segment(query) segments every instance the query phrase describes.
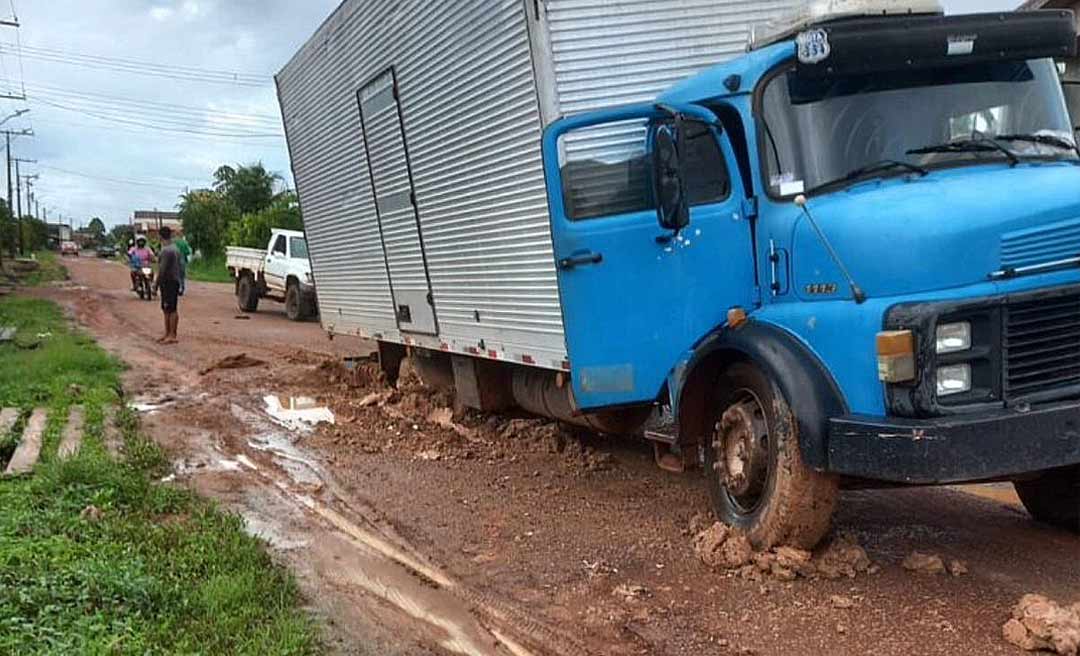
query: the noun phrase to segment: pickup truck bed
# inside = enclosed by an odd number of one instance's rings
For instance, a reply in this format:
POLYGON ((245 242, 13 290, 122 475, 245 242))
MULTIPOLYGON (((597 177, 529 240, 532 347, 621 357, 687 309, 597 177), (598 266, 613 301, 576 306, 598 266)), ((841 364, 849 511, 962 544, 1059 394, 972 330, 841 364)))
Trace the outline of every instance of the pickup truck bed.
POLYGON ((244 270, 249 270, 257 274, 262 272, 265 266, 265 260, 266 252, 263 250, 250 248, 236 247, 228 247, 226 250, 226 263, 228 268, 235 276, 236 272, 244 270))

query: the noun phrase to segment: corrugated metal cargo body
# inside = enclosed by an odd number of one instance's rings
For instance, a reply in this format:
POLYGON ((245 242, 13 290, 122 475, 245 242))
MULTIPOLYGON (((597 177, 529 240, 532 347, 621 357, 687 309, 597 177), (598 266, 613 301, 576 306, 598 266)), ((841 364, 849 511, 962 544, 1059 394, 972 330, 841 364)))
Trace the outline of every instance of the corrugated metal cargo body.
MULTIPOLYGON (((567 360, 541 156, 543 127, 561 116, 601 107, 649 100, 676 81, 744 51, 751 26, 766 22, 793 4, 788 0, 427 0, 346 0, 278 76, 278 87, 297 185, 302 204, 324 325, 331 333, 350 334, 556 369, 565 368, 567 360)), ((597 141, 569 147, 604 148, 597 141)))

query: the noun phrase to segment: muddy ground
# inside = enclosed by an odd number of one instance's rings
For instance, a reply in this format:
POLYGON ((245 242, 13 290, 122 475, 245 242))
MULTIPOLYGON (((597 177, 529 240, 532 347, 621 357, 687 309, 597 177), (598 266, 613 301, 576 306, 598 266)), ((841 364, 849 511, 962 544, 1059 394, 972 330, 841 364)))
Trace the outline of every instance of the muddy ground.
POLYGON ((274 303, 247 319, 238 318, 229 285, 193 284, 183 303, 180 346, 158 347, 160 312, 126 291, 126 269, 111 262, 69 260, 72 282, 37 293, 59 301, 110 350, 131 364, 124 385, 143 407, 146 427, 174 455, 177 479, 237 510, 296 572, 314 611, 328 622, 330 647, 338 654, 385 654, 1013 654, 1000 629, 1020 596, 1035 591, 1069 603, 1080 600, 1080 538, 1031 523, 1008 486, 846 492, 836 522, 838 531, 858 539, 881 571, 838 580, 757 581, 709 570, 695 556, 688 528, 693 515, 709 511, 699 474, 673 475, 656 470, 646 444, 584 438, 543 422, 440 413, 445 400, 418 391, 414 383, 387 399, 378 384, 335 364, 343 357, 369 355, 372 345, 353 339, 328 340, 316 323, 292 324, 274 303), (338 423, 303 434, 274 424, 264 412, 266 395, 316 397, 335 411, 338 423), (966 562, 969 573, 962 577, 919 575, 903 570, 901 562, 915 549, 966 562), (242 369, 213 369, 221 360, 243 354, 242 369))

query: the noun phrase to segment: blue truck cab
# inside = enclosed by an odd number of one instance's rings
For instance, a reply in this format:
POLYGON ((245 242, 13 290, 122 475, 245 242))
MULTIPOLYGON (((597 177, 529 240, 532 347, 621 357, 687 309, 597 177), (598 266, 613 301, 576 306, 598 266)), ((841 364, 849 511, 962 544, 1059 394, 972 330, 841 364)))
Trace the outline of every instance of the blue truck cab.
POLYGON ((921 485, 1013 480, 1023 502, 1037 519, 1075 530, 1080 526, 1080 159, 1054 59, 1076 55, 1076 34, 1072 12, 1052 11, 947 17, 934 11, 898 15, 871 11, 843 16, 807 15, 755 43, 748 53, 687 80, 648 103, 568 117, 549 126, 542 146, 576 412, 609 415, 660 405, 674 424, 650 435, 686 463, 702 461, 717 515, 763 548, 783 543, 811 548, 827 533, 842 485, 921 485))

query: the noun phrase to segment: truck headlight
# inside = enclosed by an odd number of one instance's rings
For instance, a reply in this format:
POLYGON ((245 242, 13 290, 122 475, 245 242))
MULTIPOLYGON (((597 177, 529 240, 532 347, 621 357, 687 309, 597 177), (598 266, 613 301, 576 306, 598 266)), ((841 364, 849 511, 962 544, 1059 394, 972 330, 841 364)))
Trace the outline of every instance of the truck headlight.
POLYGON ((941 367, 937 371, 937 377, 936 388, 938 397, 954 395, 972 391, 972 368, 970 364, 961 364, 941 367))
POLYGON ((959 322, 955 323, 942 324, 937 327, 936 334, 936 351, 938 355, 966 351, 972 348, 972 328, 970 322, 959 322))

